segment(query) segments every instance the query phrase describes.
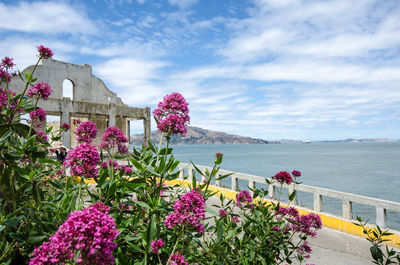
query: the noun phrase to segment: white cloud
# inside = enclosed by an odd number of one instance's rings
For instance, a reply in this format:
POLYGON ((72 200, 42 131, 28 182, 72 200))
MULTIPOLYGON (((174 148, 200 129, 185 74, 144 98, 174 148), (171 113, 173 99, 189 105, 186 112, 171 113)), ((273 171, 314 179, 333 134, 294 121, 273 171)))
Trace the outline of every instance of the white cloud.
POLYGON ((179 7, 181 9, 185 9, 197 3, 199 1, 197 0, 168 0, 168 1, 171 5, 179 7))

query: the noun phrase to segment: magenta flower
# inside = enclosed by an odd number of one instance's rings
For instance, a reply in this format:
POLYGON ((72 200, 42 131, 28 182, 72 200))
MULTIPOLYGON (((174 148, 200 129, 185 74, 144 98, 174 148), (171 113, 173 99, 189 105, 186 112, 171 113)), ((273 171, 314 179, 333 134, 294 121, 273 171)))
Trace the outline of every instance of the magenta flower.
POLYGON ((1 67, 7 68, 11 68, 15 66, 15 64, 13 62, 13 58, 10 58, 6 56, 6 57, 2 59, 1 63, 1 67))
POLYGON ((27 92, 27 94, 30 98, 37 96, 35 97, 42 98, 43 100, 47 100, 51 94, 52 90, 49 84, 45 82, 37 82, 34 86, 29 88, 27 92))
POLYGON ((246 204, 252 203, 252 197, 248 191, 244 190, 237 195, 236 202, 236 206, 237 206, 241 207, 243 203, 246 204))
POLYGON ((223 155, 224 154, 219 152, 217 153, 216 154, 216 158, 221 158, 223 155))
POLYGON ((232 215, 231 220, 233 223, 238 223, 239 221, 239 217, 237 216, 233 216, 232 215))
POLYGON ((114 242, 119 234, 113 218, 108 215, 109 207, 101 203, 97 203, 84 209, 70 213, 67 220, 59 227, 57 232, 51 237, 48 242, 44 242, 40 247, 35 248, 31 259, 28 265, 58 264, 73 263, 77 255, 76 263, 81 264, 100 264, 98 265, 114 264, 114 258, 111 254, 117 245, 114 242))
POLYGON ((90 144, 96 136, 97 134, 97 129, 96 124, 90 121, 87 121, 85 122, 80 123, 78 127, 74 133, 77 135, 77 141, 80 143, 88 143, 90 144))
POLYGON ((66 130, 64 131, 68 131, 70 129, 70 125, 68 123, 64 123, 61 125, 61 129, 66 130))
POLYGON ((185 259, 184 256, 179 253, 175 253, 171 254, 171 255, 169 259, 169 264, 172 265, 188 265, 188 263, 185 259))
POLYGON ((7 93, 4 89, 0 88, 0 108, 2 108, 7 105, 8 97, 7 93))
POLYGON ((187 125, 190 121, 189 113, 188 104, 182 95, 178 93, 173 93, 164 97, 162 102, 159 101, 158 108, 154 110, 153 114, 156 120, 157 124, 158 131, 166 133, 169 135, 174 134, 179 134, 183 136, 187 134, 187 125))
POLYGON ((106 131, 103 135, 102 138, 103 142, 100 144, 99 148, 102 149, 109 151, 109 152, 116 151, 121 154, 125 154, 129 152, 128 148, 125 143, 127 143, 128 139, 124 136, 123 132, 118 128, 113 126, 106 129, 106 131))
POLYGON ((152 251, 153 253, 158 254, 159 249, 165 245, 162 239, 157 239, 159 240, 153 241, 152 240, 151 245, 152 251))
POLYGON ((52 57, 54 55, 53 51, 49 48, 47 48, 42 45, 41 46, 37 46, 37 49, 39 53, 39 56, 44 59, 48 59, 52 57))
POLYGON ((203 197, 199 192, 193 190, 181 196, 181 199, 175 202, 173 208, 174 208, 174 212, 168 215, 164 223, 169 229, 180 224, 184 225, 188 225, 195 229, 198 233, 203 234, 204 232, 204 226, 201 222, 205 217, 205 201, 203 197))
POLYGON ((0 69, 0 81, 1 81, 9 83, 11 80, 11 75, 6 71, 0 69))
POLYGON ((291 176, 288 172, 284 171, 277 173, 274 177, 278 182, 282 184, 284 183, 288 184, 288 185, 292 183, 293 180, 291 176))
POLYGON ((42 131, 37 131, 36 133, 36 137, 35 135, 37 141, 43 143, 48 142, 48 138, 46 134, 42 131))
POLYGON ((292 175, 296 177, 300 177, 301 176, 301 172, 297 170, 293 170, 292 173, 292 175))
POLYGON ((226 213, 225 209, 220 209, 219 211, 219 215, 222 219, 223 218, 227 216, 227 211, 226 213))
POLYGON ((33 124, 36 126, 41 126, 41 122, 43 122, 47 119, 46 118, 47 113, 41 108, 39 108, 35 110, 30 112, 30 114, 29 114, 33 124))
POLYGON ((64 163, 65 167, 71 167, 71 176, 79 176, 89 178, 97 177, 98 173, 97 165, 100 160, 100 156, 95 146, 93 146, 87 143, 84 143, 77 146, 69 152, 64 163))

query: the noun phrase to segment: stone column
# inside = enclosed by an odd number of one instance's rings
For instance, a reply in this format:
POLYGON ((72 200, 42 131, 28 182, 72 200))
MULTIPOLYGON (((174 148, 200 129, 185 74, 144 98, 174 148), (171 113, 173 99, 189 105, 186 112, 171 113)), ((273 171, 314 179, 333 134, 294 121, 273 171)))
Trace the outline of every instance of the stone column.
POLYGON ((109 106, 108 123, 108 127, 115 126, 116 126, 116 107, 114 103, 109 103, 108 106, 109 106))
MULTIPOLYGON (((72 104, 70 99, 68 98, 63 98, 63 99, 60 103, 60 110, 61 114, 60 119, 60 128, 63 123, 65 123, 71 125, 71 118, 72 104)), ((69 131, 63 132, 61 140, 63 145, 70 149, 71 147, 71 137, 72 125, 69 131)))
POLYGON ((150 109, 151 108, 147 107, 145 109, 145 114, 146 116, 143 121, 144 131, 144 143, 146 147, 147 145, 147 144, 151 139, 151 120, 150 109))

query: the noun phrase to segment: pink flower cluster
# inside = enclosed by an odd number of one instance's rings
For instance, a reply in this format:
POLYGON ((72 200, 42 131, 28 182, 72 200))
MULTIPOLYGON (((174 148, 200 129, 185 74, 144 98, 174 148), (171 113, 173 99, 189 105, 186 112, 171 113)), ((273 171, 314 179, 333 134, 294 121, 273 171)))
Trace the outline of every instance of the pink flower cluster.
POLYGON ((227 216, 227 213, 225 209, 220 209, 219 211, 219 215, 222 219, 223 218, 227 216))
POLYGON ((1 88, 0 89, 0 108, 2 108, 7 105, 8 97, 6 90, 5 90, 1 88))
POLYGON ((49 48, 47 48, 42 45, 41 46, 37 46, 37 49, 39 53, 39 56, 44 59, 48 59, 52 57, 54 55, 53 51, 49 48))
POLYGON ((61 125, 61 129, 66 130, 64 131, 68 131, 70 129, 70 125, 68 123, 64 123, 61 125))
POLYGON ((132 168, 124 165, 120 165, 114 160, 115 161, 108 160, 110 161, 105 161, 100 164, 100 166, 101 168, 106 169, 112 165, 114 171, 121 171, 123 173, 128 174, 132 173, 132 168))
POLYGON ((187 134, 187 125, 190 121, 189 113, 188 104, 184 98, 181 94, 175 92, 171 94, 164 97, 162 102, 159 101, 158 108, 154 110, 153 114, 157 122, 157 127, 159 132, 163 132, 169 135, 174 134, 179 134, 183 136, 187 134))
POLYGON ((158 254, 159 249, 165 245, 162 239, 157 239, 159 240, 153 241, 152 240, 151 245, 152 251, 153 253, 158 254))
POLYGON ((236 202, 236 206, 242 206, 243 203, 246 204, 252 203, 252 197, 248 191, 244 190, 237 195, 236 202))
POLYGON ((5 70, 0 69, 0 81, 7 82, 8 84, 11 80, 11 75, 5 70))
POLYGON ((48 138, 46 134, 42 131, 37 131, 36 134, 36 138, 37 142, 39 142, 43 143, 48 142, 48 138))
POLYGON ((13 62, 13 58, 10 58, 6 56, 6 57, 3 58, 1 62, 1 67, 7 68, 11 68, 15 66, 15 64, 13 62))
POLYGON ((301 172, 297 170, 293 170, 292 173, 293 176, 296 177, 300 177, 301 176, 301 172))
POLYGON ((108 127, 102 137, 103 142, 99 145, 100 149, 111 151, 116 148, 120 154, 125 154, 129 152, 128 148, 125 143, 129 142, 128 141, 127 137, 125 137, 123 133, 119 128, 112 126, 113 127, 108 127))
POLYGON ((293 207, 285 208, 287 207, 281 207, 276 213, 277 216, 287 216, 289 224, 288 228, 296 232, 299 232, 313 237, 316 236, 316 230, 321 229, 322 223, 320 216, 316 214, 312 213, 305 215, 300 215, 297 209, 293 207))
POLYGON ((97 134, 97 129, 96 124, 90 121, 87 121, 85 122, 80 123, 78 127, 74 133, 77 135, 77 141, 80 143, 88 143, 90 144, 96 136, 97 134))
POLYGON ((275 178, 278 182, 282 184, 284 183, 288 184, 288 185, 292 183, 293 180, 291 176, 288 172, 284 171, 282 171, 278 173, 272 178, 275 178))
POLYGON ((32 121, 32 124, 39 127, 42 125, 42 121, 43 123, 46 119, 47 114, 42 108, 38 108, 38 109, 31 111, 29 115, 32 121))
POLYGON ((29 88, 27 92, 27 95, 32 98, 36 96, 36 97, 41 98, 44 100, 47 100, 51 94, 52 90, 49 84, 45 82, 37 82, 34 86, 29 88))
POLYGON ((84 209, 70 213, 65 223, 60 226, 55 234, 51 236, 48 242, 44 242, 41 246, 35 249, 28 265, 63 264, 67 263, 82 264, 97 264, 105 265, 114 263, 113 251, 117 246, 114 242, 119 234, 113 218, 108 215, 109 207, 101 203, 97 203, 84 209), (73 259, 77 256, 77 260, 73 259))
POLYGON ((169 263, 167 264, 174 265, 188 265, 188 263, 185 259, 184 256, 179 253, 175 253, 171 254, 171 255, 169 259, 169 263))
POLYGON ((95 146, 93 146, 87 143, 84 143, 77 146, 69 152, 64 163, 65 167, 71 167, 71 176, 80 176, 84 177, 89 178, 97 177, 98 173, 97 165, 100 160, 100 156, 95 146))
POLYGON ((205 217, 205 201, 203 197, 200 193, 195 190, 193 190, 181 196, 181 199, 175 202, 173 208, 174 208, 174 212, 168 215, 164 223, 168 228, 170 228, 181 224, 185 225, 186 224, 190 226, 195 229, 198 233, 203 234, 204 232, 204 226, 201 222, 205 217))

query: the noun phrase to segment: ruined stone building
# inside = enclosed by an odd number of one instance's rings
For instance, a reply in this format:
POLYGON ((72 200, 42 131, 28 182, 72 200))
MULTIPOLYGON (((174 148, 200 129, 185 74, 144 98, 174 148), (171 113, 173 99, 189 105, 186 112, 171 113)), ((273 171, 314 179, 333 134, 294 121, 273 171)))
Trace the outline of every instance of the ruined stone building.
MULTIPOLYGON (((107 127, 111 126, 115 126, 121 129, 125 135, 129 138, 130 120, 143 120, 144 136, 146 143, 150 138, 150 126, 151 122, 150 107, 140 108, 130 107, 122 102, 122 100, 113 92, 106 87, 102 80, 93 75, 91 66, 86 64, 82 66, 68 63, 51 59, 47 59, 40 65, 36 69, 34 75, 40 81, 49 83, 53 91, 51 95, 47 101, 40 100, 38 106, 44 109, 48 115, 60 116, 60 124, 67 123, 72 125, 73 118, 77 118, 94 122, 98 128, 97 139, 95 139, 94 144, 100 143, 102 135, 107 127), (73 94, 72 98, 67 97, 63 97, 63 82, 68 79, 72 84, 73 94)), ((69 130, 62 135, 62 143, 70 149, 76 146, 74 134, 69 130)), ((25 84, 21 79, 15 78, 11 84, 15 92, 22 94, 25 84)), ((22 73, 23 77, 27 71, 32 71, 34 66, 28 66, 22 73)))

